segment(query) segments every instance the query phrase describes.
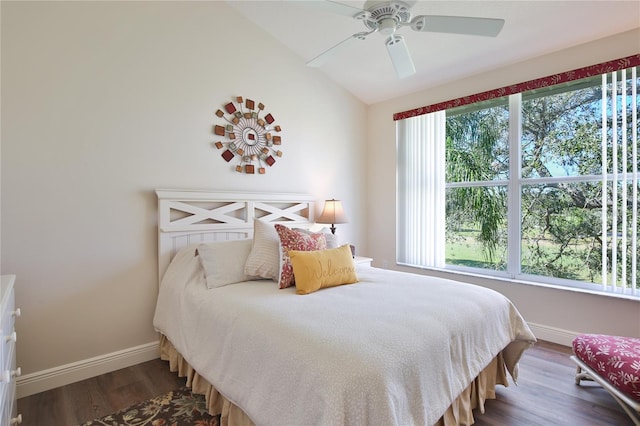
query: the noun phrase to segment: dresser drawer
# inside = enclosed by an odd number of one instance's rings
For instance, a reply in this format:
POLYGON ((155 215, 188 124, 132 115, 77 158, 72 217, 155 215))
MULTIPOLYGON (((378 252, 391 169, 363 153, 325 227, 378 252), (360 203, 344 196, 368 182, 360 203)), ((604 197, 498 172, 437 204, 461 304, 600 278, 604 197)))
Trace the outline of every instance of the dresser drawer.
POLYGON ((2 315, 0 318, 0 326, 2 330, 3 341, 5 336, 9 336, 13 332, 15 331, 15 304, 14 289, 12 285, 10 288, 6 289, 7 293, 2 295, 3 297, 4 304, 2 307, 2 315))
POLYGON ((7 372, 11 373, 15 370, 16 366, 16 345, 15 341, 11 340, 4 340, 4 341, 0 343, 3 347, 2 351, 3 353, 3 360, 0 372, 0 381, 7 382, 7 372))
MULTIPOLYGON (((0 405, 1 409, 0 426, 19 424, 19 422, 11 423, 11 420, 17 417, 17 409, 16 388, 17 390, 16 376, 12 374, 9 382, 2 383, 0 393, 0 405)), ((14 366, 15 364, 15 357, 14 359, 14 366)))
POLYGON ((5 304, 2 311, 2 316, 0 320, 1 333, 0 340, 0 369, 3 378, 5 370, 13 370, 12 366, 15 365, 15 342, 17 339, 17 335, 15 331, 15 300, 13 296, 13 286, 7 290, 12 293, 2 296, 6 296, 4 299, 5 304))
POLYGON ((13 402, 10 389, 12 385, 8 384, 5 388, 5 392, 2 399, 2 419, 0 424, 4 426, 7 425, 11 424, 9 423, 13 409, 13 402))
POLYGON ((15 332, 15 320, 19 313, 15 307, 15 299, 14 288, 15 276, 11 275, 1 276, 0 295, 0 412, 0 426, 10 426, 13 419, 20 419, 17 414, 16 391, 16 379, 20 374, 20 369, 16 369, 16 344, 17 336, 15 332))
POLYGON ((11 423, 12 419, 17 418, 17 401, 15 397, 16 387, 15 379, 7 388, 7 391, 3 400, 2 411, 2 420, 0 423, 3 426, 9 426, 13 424, 20 424, 17 422, 11 423))
MULTIPOLYGON (((2 382, 0 385, 0 407, 2 410, 0 413, 2 413, 2 420, 4 420, 5 415, 4 406, 11 402, 9 398, 10 396, 10 391, 11 383, 6 383, 2 382)), ((4 426, 4 425, 9 423, 6 423, 0 420, 0 425, 4 426)))

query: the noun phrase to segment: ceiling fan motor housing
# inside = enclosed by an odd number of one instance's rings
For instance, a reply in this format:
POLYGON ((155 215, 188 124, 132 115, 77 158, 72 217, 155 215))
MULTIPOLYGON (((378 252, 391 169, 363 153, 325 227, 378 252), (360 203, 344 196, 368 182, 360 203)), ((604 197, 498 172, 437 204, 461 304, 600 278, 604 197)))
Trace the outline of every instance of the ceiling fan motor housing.
POLYGON ((365 26, 371 30, 377 30, 386 35, 390 35, 402 24, 407 24, 411 18, 410 7, 407 3, 399 1, 391 2, 368 1, 365 6, 369 16, 364 21, 365 26))

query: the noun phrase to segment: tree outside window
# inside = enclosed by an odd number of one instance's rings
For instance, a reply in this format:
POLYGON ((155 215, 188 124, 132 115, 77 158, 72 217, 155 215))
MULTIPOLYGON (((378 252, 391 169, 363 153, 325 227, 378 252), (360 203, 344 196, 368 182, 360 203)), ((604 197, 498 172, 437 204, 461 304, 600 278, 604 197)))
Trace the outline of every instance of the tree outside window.
POLYGON ((562 86, 554 86, 512 96, 518 108, 510 112, 507 98, 493 100, 487 103, 446 110, 446 262, 448 266, 498 271, 510 271, 515 274, 582 283, 610 284, 614 287, 639 286, 633 266, 638 264, 638 250, 633 248, 640 229, 633 216, 637 210, 638 150, 637 108, 632 108, 633 102, 639 103, 638 91, 640 80, 618 72, 603 83, 601 77, 578 80, 562 86), (509 247, 509 234, 518 233, 519 248, 509 247), (519 212, 509 211, 516 205, 519 212))

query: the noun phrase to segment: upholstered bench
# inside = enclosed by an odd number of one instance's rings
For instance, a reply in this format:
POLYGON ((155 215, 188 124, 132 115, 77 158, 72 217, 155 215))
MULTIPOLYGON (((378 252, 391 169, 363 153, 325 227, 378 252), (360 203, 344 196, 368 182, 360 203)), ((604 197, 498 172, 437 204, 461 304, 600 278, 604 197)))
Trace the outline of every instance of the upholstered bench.
POLYGON ((575 381, 578 386, 582 380, 593 380, 609 391, 631 418, 636 425, 640 425, 640 339, 627 337, 596 334, 583 334, 576 337, 572 344, 575 355, 571 357, 577 365, 575 381))

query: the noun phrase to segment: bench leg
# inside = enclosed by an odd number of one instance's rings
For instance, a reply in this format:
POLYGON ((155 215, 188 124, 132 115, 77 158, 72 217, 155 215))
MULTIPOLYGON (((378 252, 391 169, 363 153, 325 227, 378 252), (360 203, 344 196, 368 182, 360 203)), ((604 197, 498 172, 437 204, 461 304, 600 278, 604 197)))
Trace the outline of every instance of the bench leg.
POLYGON ((584 380, 593 381, 592 377, 586 371, 582 371, 582 368, 578 365, 576 368, 575 383, 576 385, 580 385, 581 381, 584 380))
POLYGON ((640 404, 630 399, 624 395, 603 378, 594 372, 593 375, 589 373, 589 368, 574 356, 569 357, 577 364, 577 367, 575 379, 576 385, 580 385, 581 380, 588 380, 596 382, 611 394, 611 395, 627 414, 633 422, 635 426, 640 426, 640 404))

